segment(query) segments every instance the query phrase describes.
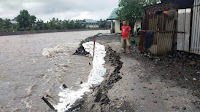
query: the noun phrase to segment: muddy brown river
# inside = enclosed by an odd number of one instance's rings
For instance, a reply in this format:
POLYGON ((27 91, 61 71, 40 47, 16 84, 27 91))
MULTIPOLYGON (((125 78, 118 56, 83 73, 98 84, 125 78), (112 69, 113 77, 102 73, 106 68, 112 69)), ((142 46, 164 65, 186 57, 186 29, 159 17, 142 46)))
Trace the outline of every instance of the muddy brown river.
POLYGON ((43 96, 49 97, 50 101, 55 105, 58 101, 58 96, 57 96, 60 91, 60 86, 64 84, 71 88, 77 89, 80 82, 86 81, 90 72, 92 68, 88 63, 92 61, 91 58, 80 56, 76 56, 72 55, 78 46, 81 40, 94 35, 98 33, 110 33, 106 30, 96 30, 92 31, 88 31, 66 32, 37 34, 27 35, 5 36, 0 37, 0 112, 47 112, 51 111, 47 105, 41 100, 42 95, 43 96))

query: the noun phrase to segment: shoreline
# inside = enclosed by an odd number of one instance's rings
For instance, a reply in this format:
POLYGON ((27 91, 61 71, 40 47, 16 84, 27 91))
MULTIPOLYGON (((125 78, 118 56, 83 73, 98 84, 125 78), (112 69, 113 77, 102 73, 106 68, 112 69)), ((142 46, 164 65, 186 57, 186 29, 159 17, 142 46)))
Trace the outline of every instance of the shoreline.
MULTIPOLYGON (((120 40, 120 36, 111 35, 109 36, 97 36, 96 41, 101 44, 106 46, 107 54, 105 58, 106 62, 106 67, 108 70, 103 82, 99 87, 93 88, 93 92, 84 96, 83 98, 76 102, 68 112, 74 111, 75 112, 83 112, 87 111, 104 112, 111 111, 115 112, 122 111, 130 112, 141 111, 147 112, 152 111, 161 111, 165 112, 172 111, 199 111, 200 93, 198 88, 200 83, 198 82, 200 79, 197 75, 192 75, 194 72, 186 67, 182 66, 180 62, 173 62, 172 59, 167 56, 159 56, 149 57, 148 54, 144 54, 137 52, 137 46, 133 46, 133 50, 131 54, 125 54, 121 53, 120 40), (116 71, 116 65, 115 61, 119 61, 123 63, 123 67, 116 71), (112 59, 118 54, 119 59, 112 59), (109 53, 109 49, 113 52, 114 53, 109 53)), ((92 37, 90 37, 85 40, 88 41, 93 41, 92 37)), ((198 74, 200 73, 193 68, 198 74)))
POLYGON ((108 33, 108 30, 93 30, 95 31, 76 32, 56 33, 33 35, 12 36, 4 37, 0 38, 2 43, 1 50, 2 58, 2 64, 1 68, 2 72, 1 83, 1 89, 5 91, 1 91, 1 102, 0 106, 2 111, 12 111, 16 110, 25 111, 45 111, 53 112, 41 99, 44 95, 52 104, 57 104, 59 99, 58 94, 61 90, 60 87, 64 85, 75 90, 79 89, 79 85, 83 82, 87 81, 88 74, 89 74, 92 68, 91 63, 92 62, 91 58, 79 56, 74 56, 73 54, 81 40, 83 40, 88 37, 100 33, 108 33), (51 52, 46 54, 47 56, 42 55, 44 49, 51 52), (16 105, 16 102, 20 104, 21 105, 16 105), (9 92, 12 91, 12 93, 9 92))
POLYGON ((103 29, 99 28, 97 29, 78 29, 64 30, 48 30, 36 31, 38 30, 32 31, 23 31, 9 32, 0 32, 0 37, 3 36, 11 36, 14 35, 12 36, 17 35, 21 35, 36 34, 51 33, 66 32, 71 32, 82 31, 86 31, 101 30, 110 30, 108 29, 103 29))
MULTIPOLYGON (((102 83, 99 86, 95 87, 90 89, 92 89, 91 93, 87 94, 84 95, 82 99, 77 100, 77 102, 75 102, 67 112, 75 111, 76 112, 85 112, 90 111, 94 112, 107 111, 117 111, 115 106, 114 105, 115 102, 111 102, 111 101, 108 96, 108 92, 114 85, 116 83, 122 79, 122 76, 120 76, 120 69, 122 68, 123 62, 120 61, 120 57, 118 53, 117 55, 116 51, 113 51, 110 47, 106 46, 106 55, 105 60, 106 62, 105 67, 107 68, 107 72, 102 83), (114 104, 112 108, 110 108, 110 103, 114 104)), ((131 108, 130 106, 129 108, 131 108)))

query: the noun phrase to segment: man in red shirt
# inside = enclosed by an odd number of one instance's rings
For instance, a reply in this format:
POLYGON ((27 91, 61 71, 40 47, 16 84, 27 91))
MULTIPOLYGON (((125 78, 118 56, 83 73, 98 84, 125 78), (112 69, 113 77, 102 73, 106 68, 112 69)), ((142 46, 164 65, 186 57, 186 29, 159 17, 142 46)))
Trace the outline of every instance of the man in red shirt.
POLYGON ((130 44, 130 34, 131 28, 129 25, 128 26, 126 21, 123 21, 123 25, 121 29, 122 29, 122 37, 121 42, 122 46, 124 49, 124 54, 126 51, 126 47, 128 47, 129 51, 130 54, 131 45, 130 44))

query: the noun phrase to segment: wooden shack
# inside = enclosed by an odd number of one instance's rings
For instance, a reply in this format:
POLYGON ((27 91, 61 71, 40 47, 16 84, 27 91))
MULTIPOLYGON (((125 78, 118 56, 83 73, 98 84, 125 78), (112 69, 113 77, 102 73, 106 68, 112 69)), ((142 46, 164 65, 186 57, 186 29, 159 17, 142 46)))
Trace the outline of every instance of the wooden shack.
POLYGON ((174 4, 177 1, 170 2, 166 2, 165 0, 165 3, 161 3, 145 7, 143 8, 145 9, 143 21, 142 31, 140 39, 140 43, 139 50, 142 51, 148 51, 154 54, 162 55, 167 54, 167 53, 177 49, 177 34, 182 34, 186 33, 183 31, 179 31, 177 30, 178 26, 178 9, 189 7, 190 6, 183 5, 185 6, 174 4), (145 48, 144 46, 146 34, 147 29, 148 30, 150 30, 154 32, 153 40, 152 44, 150 48, 145 48))

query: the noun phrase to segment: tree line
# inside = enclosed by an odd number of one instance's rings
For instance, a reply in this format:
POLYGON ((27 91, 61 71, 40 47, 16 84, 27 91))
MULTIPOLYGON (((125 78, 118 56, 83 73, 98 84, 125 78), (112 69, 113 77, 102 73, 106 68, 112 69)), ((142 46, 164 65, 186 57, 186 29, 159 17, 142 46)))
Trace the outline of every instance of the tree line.
MULTIPOLYGON (((19 15, 13 19, 14 21, 15 19, 16 23, 12 23, 12 20, 8 19, 4 19, 0 18, 0 31, 12 31, 10 32, 17 31, 23 31, 40 30, 59 30, 76 29, 84 29, 86 28, 86 24, 81 22, 80 20, 60 20, 57 18, 53 18, 50 20, 45 22, 42 20, 37 19, 36 16, 32 15, 26 10, 21 10, 19 15)), ((103 20, 102 23, 104 24, 100 24, 100 27, 105 27, 105 24, 106 20, 103 20)))

